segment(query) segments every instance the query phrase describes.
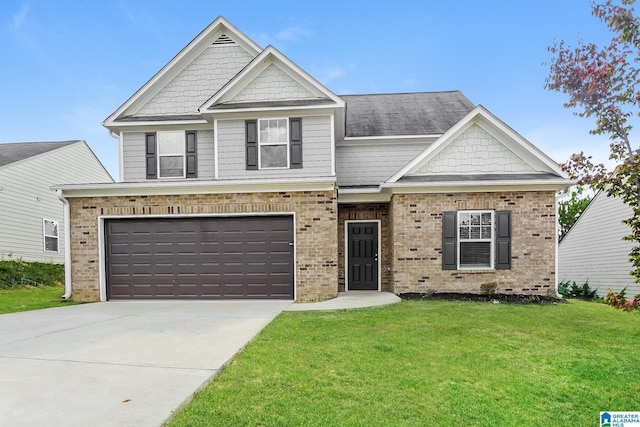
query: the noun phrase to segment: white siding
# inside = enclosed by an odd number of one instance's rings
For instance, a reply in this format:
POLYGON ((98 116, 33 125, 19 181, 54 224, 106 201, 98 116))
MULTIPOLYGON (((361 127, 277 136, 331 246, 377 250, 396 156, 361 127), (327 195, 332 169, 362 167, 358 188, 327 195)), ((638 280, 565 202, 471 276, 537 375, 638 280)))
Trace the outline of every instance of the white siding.
POLYGON ((245 153, 245 120, 232 120, 218 121, 218 144, 219 166, 219 179, 241 179, 307 177, 322 177, 331 176, 331 146, 333 142, 331 131, 330 116, 313 116, 302 118, 302 137, 303 165, 302 169, 258 170, 246 170, 245 153))
POLYGON ((34 261, 60 263, 64 263, 64 234, 63 205, 50 186, 57 184, 67 184, 112 182, 111 178, 83 141, 0 168, 0 259, 22 259, 26 261, 34 261), (45 252, 43 245, 43 219, 59 221, 59 253, 45 252))
MULTIPOLYGON (((138 182, 146 180, 146 161, 145 132, 125 132, 123 135, 123 182, 138 182)), ((214 159, 213 136, 213 130, 202 130, 197 132, 197 143, 198 179, 214 179, 214 159)))
POLYGON ((607 289, 620 290, 627 286, 627 295, 631 297, 640 293, 640 286, 634 282, 634 278, 629 273, 632 267, 628 260, 628 256, 633 244, 622 240, 623 236, 630 234, 630 229, 620 221, 631 216, 633 211, 618 199, 599 192, 580 218, 559 245, 558 262, 558 281, 576 281, 579 285, 588 280, 590 287, 597 288, 600 296, 606 295, 607 289))
POLYGON ((439 153, 420 169, 417 174, 487 173, 516 172, 530 172, 535 171, 532 167, 479 126, 477 124, 473 124, 439 153))
POLYGON ((251 61, 253 57, 238 45, 213 45, 208 48, 194 60, 148 102, 138 110, 135 114, 146 115, 197 113, 199 107, 251 61))
POLYGON ((235 96, 231 101, 236 102, 287 100, 296 100, 301 99, 318 98, 275 65, 271 64, 250 83, 235 96))
POLYGON ((385 181, 408 163, 428 146, 428 143, 389 144, 382 142, 375 142, 365 145, 345 145, 336 147, 336 172, 339 185, 377 185, 385 181))

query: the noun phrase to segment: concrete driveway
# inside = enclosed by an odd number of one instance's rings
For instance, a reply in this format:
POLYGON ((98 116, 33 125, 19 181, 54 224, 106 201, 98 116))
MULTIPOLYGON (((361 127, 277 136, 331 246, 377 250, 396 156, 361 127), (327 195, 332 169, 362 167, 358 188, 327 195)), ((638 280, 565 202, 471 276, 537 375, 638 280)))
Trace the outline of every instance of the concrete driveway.
POLYGON ((0 315, 0 426, 159 426, 188 398, 201 387, 236 353, 292 302, 284 301, 205 301, 135 302, 98 303, 11 314, 0 315))

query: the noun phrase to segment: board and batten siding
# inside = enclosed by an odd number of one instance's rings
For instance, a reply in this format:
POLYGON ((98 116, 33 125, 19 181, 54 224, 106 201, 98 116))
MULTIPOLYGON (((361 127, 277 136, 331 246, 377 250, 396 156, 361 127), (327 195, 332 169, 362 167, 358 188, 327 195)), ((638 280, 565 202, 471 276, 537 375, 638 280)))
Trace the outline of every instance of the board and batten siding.
MULTIPOLYGON (((145 132, 123 132, 123 182, 138 182, 146 180, 146 162, 145 139, 145 132)), ((214 165, 214 157, 213 130, 199 130, 197 133, 197 157, 198 179, 213 179, 215 174, 214 165)))
POLYGON ((302 117, 302 137, 303 167, 299 169, 282 169, 246 170, 245 149, 245 120, 218 120, 218 157, 219 179, 240 179, 304 177, 324 177, 332 175, 331 148, 333 141, 331 131, 331 117, 327 115, 302 117))
POLYGON ((113 182, 112 179, 84 142, 80 142, 0 167, 0 259, 21 259, 29 261, 64 263, 64 230, 63 205, 56 193, 50 186, 58 184, 67 184, 113 182), (44 252, 43 219, 58 221, 59 227, 59 252, 44 252))
POLYGON ((558 281, 574 281, 580 285, 588 281, 591 288, 597 288, 600 296, 605 296, 608 288, 617 291, 627 287, 627 296, 632 297, 640 292, 640 287, 629 273, 632 267, 628 259, 633 243, 622 240, 623 236, 630 234, 630 228, 621 221, 632 216, 631 208, 624 204, 619 198, 609 197, 603 192, 599 192, 559 245, 558 254, 558 281))
POLYGON ((336 149, 336 166, 339 185, 378 185, 385 181, 397 172, 427 147, 429 143, 409 143, 403 144, 395 143, 391 144, 375 141, 377 142, 364 145, 339 145, 336 149))

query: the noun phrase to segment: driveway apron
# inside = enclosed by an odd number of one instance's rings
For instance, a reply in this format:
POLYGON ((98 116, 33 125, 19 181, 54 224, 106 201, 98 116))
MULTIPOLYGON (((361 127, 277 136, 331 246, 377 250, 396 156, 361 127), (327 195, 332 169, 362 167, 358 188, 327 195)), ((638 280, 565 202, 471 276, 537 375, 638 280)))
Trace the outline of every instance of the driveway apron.
POLYGON ((226 363, 283 310, 290 305, 291 301, 137 301, 96 303, 20 313, 0 315, 0 426, 159 426, 187 399, 200 388, 226 363))

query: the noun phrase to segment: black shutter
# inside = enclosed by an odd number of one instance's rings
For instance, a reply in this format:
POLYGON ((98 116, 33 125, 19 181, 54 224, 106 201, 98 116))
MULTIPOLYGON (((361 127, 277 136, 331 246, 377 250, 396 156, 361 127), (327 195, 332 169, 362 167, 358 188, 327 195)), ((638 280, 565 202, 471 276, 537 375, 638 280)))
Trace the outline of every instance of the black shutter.
POLYGON ((290 169, 302 168, 302 139, 301 118, 290 118, 290 169))
POLYGON ((457 212, 453 211, 454 212, 443 212, 442 233, 442 270, 457 270, 457 212))
POLYGON ((495 269, 511 269, 511 211, 496 211, 496 246, 495 269))
POLYGON ((156 137, 156 133, 145 133, 146 157, 146 179, 157 179, 157 168, 156 137))
POLYGON ((258 152, 257 129, 257 120, 246 120, 245 124, 246 126, 246 170, 258 170, 258 152))
POLYGON ((186 131, 186 142, 185 146, 186 164, 186 178, 197 178, 197 135, 196 131, 186 131))

